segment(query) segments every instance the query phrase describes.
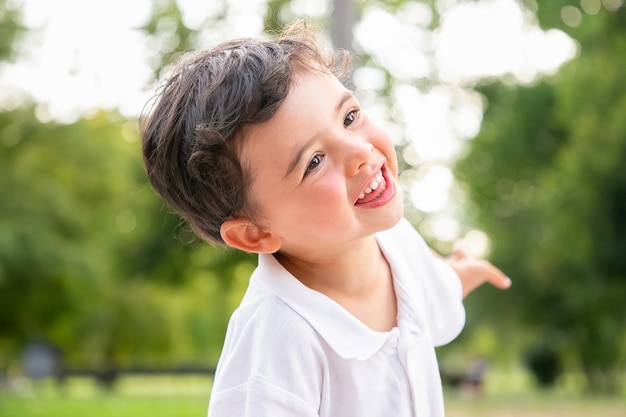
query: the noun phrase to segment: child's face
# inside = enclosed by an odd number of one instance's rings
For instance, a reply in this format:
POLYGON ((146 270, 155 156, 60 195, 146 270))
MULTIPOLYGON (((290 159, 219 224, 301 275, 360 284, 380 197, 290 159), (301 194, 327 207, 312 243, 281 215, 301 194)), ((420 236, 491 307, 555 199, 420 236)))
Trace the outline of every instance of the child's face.
POLYGON ((333 251, 374 233, 392 227, 400 219, 403 209, 401 194, 397 189, 398 166, 394 147, 388 136, 368 118, 353 95, 333 76, 321 73, 305 72, 297 75, 286 99, 272 119, 262 124, 250 127, 242 153, 243 164, 250 172, 251 183, 249 196, 260 212, 261 226, 281 239, 280 252, 294 256, 314 256, 325 250, 333 251))

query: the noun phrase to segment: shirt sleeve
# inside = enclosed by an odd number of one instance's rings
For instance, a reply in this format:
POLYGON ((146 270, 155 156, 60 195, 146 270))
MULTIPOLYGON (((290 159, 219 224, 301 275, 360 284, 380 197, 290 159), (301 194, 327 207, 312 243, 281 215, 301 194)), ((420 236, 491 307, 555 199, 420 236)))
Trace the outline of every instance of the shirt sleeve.
POLYGON ((417 279, 421 284, 421 289, 423 293, 426 318, 432 337, 433 342, 435 346, 440 346, 448 343, 458 336, 465 324, 465 310, 463 305, 462 286, 460 279, 454 270, 441 259, 434 255, 420 234, 406 219, 402 219, 397 227, 397 237, 395 241, 395 247, 402 257, 409 259, 417 279))
POLYGON ((465 310, 462 301, 462 284, 456 272, 447 264, 441 259, 431 255, 428 268, 433 270, 432 276, 435 278, 427 280, 427 293, 429 297, 429 319, 433 342, 437 346, 445 345, 453 340, 459 335, 463 328, 465 323, 465 310))
POLYGON ((292 393, 259 378, 251 378, 246 384, 235 387, 228 390, 212 394, 209 407, 208 417, 314 417, 318 416, 317 411, 312 409, 310 405, 292 393))
POLYGON ((208 417, 301 417, 318 416, 321 384, 321 354, 315 331, 302 318, 276 297, 268 296, 241 307, 234 313, 229 325, 223 351, 219 361, 209 402, 208 417))

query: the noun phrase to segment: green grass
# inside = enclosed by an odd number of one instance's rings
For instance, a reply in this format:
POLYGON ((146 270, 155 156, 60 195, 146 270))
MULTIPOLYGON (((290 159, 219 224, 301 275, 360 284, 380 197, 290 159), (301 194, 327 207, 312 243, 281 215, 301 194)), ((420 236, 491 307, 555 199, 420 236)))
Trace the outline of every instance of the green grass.
POLYGON ((604 397, 566 396, 550 393, 529 392, 512 395, 490 395, 474 398, 454 396, 446 398, 447 417, 597 417, 626 417, 626 398, 604 397))
POLYGON ((490 369, 482 394, 446 391, 446 417, 626 417, 626 386, 618 396, 593 396, 584 394, 584 382, 582 375, 571 372, 562 375, 555 387, 548 390, 542 390, 535 387, 531 377, 522 367, 511 367, 503 369, 490 369))
MULTIPOLYGON (((126 377, 121 379, 113 392, 102 392, 91 380, 83 378, 71 378, 63 390, 58 390, 50 381, 34 386, 27 381, 20 381, 9 391, 0 391, 0 417, 80 417, 84 416, 113 417, 123 416, 142 417, 206 417, 211 379, 200 377, 153 377, 126 377)), ((446 417, 626 417, 626 394, 619 397, 590 397, 581 395, 570 388, 543 392, 532 389, 522 381, 508 379, 509 385, 502 385, 497 378, 489 381, 483 394, 446 391, 446 417)))
POLYGON ((71 378, 61 390, 50 381, 44 381, 40 384, 34 385, 22 380, 9 393, 0 391, 0 417, 78 417, 94 415, 101 417, 131 416, 136 417, 191 417, 206 416, 212 379, 199 377, 153 377, 127 377, 120 379, 113 392, 103 392, 92 380, 84 378, 71 378))
POLYGON ((133 397, 110 396, 106 397, 82 398, 47 398, 43 399, 33 398, 2 398, 0 405, 0 417, 59 417, 88 416, 92 415, 100 417, 128 416, 139 417, 143 416, 158 417, 191 417, 206 416, 207 408, 207 398, 193 397, 166 398, 162 397, 133 397))

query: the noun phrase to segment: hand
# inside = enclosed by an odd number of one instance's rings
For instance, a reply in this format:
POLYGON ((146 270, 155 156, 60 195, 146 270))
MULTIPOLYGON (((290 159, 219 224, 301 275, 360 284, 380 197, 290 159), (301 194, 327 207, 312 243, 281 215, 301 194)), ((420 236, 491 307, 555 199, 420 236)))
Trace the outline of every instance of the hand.
POLYGON ((499 269, 486 260, 478 259, 468 255, 464 250, 459 241, 454 248, 452 255, 444 260, 453 268, 461 280, 463 291, 463 299, 475 289, 487 281, 494 286, 501 289, 508 289, 511 285, 511 280, 499 269))

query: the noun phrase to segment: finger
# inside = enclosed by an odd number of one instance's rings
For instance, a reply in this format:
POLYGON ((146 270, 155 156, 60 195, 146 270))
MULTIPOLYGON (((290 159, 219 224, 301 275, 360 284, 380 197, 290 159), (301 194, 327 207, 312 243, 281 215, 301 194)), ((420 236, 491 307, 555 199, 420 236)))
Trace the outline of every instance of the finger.
POLYGON ((501 289, 507 289, 511 286, 512 282, 510 278, 503 273, 502 271, 490 264, 490 270, 488 276, 488 281, 494 286, 501 289))
POLYGON ((511 287, 512 283, 511 279, 509 277, 505 276, 499 278, 497 284, 494 283, 494 286, 501 289, 507 289, 511 287))

